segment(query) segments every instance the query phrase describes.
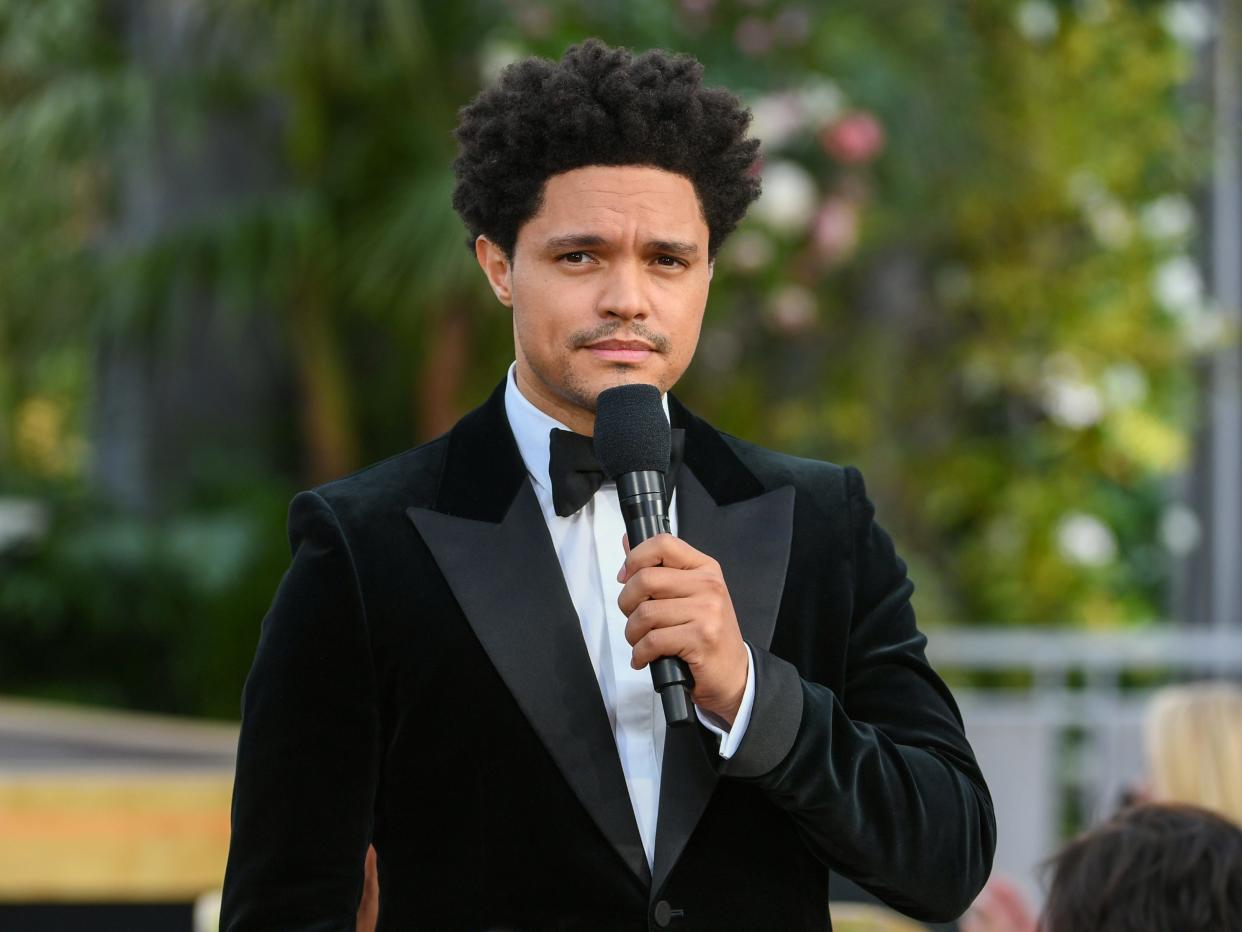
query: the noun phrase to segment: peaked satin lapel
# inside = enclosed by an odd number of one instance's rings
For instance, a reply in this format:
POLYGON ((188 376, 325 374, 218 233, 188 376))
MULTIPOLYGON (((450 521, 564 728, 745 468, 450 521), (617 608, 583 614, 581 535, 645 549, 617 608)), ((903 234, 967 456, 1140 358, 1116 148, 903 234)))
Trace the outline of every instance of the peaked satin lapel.
POLYGON ((501 524, 465 519, 422 508, 407 508, 407 513, 431 551, 484 650, 574 792, 614 848, 644 885, 650 883, 650 874, 603 701, 553 545, 532 487, 524 484, 501 524))
MULTIPOLYGON (((770 644, 783 591, 791 547, 794 489, 788 485, 755 497, 719 506, 692 471, 683 466, 677 482, 678 535, 697 549, 715 558, 721 565, 744 640, 765 650, 770 644)), ((657 896, 706 806, 718 777, 695 726, 667 730, 663 761, 652 891, 652 897, 657 896)))

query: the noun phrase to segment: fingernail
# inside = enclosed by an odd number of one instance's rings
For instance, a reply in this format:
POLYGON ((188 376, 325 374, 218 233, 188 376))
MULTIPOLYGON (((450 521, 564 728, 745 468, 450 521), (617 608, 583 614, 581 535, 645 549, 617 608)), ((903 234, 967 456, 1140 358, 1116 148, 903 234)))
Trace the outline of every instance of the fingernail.
POLYGON ((618 582, 624 583, 625 579, 625 565, 623 564, 619 570, 616 577, 618 582))

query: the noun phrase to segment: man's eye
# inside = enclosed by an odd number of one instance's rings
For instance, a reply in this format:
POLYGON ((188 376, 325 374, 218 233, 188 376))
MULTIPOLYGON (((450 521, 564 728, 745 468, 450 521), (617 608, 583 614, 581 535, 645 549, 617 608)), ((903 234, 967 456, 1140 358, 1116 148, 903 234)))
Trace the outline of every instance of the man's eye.
POLYGON ((684 265, 683 261, 673 256, 667 255, 661 255, 656 258, 657 263, 666 268, 671 268, 680 267, 684 265))
POLYGON ((560 257, 562 260, 572 264, 582 264, 588 259, 588 255, 584 252, 579 251, 565 254, 560 257))

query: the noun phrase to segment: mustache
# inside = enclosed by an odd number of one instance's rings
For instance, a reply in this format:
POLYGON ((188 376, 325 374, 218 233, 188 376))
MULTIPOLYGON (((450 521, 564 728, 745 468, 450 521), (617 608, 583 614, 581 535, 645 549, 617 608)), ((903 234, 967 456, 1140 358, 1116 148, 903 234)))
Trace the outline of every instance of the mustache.
POLYGON ((569 344, 572 349, 581 348, 602 340, 614 338, 619 339, 634 339, 648 342, 657 352, 666 353, 670 345, 668 338, 652 330, 641 323, 632 323, 627 326, 623 323, 614 321, 604 323, 589 329, 577 331, 570 335, 569 344))

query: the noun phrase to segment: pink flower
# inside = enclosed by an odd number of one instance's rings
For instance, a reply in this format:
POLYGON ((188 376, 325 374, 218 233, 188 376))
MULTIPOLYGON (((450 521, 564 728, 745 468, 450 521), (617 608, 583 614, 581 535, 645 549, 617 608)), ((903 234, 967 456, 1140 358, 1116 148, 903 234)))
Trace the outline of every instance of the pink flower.
POLYGON ((813 223, 813 238, 816 250, 823 259, 830 263, 845 259, 852 253, 857 243, 859 220, 857 206, 853 201, 837 194, 826 198, 813 223))
POLYGON ((521 30, 527 35, 533 38, 542 38, 548 35, 554 24, 552 11, 547 7, 539 3, 529 3, 519 8, 516 14, 516 19, 521 30))
POLYGON ((885 140, 884 128, 873 115, 865 111, 856 111, 845 116, 826 127, 820 134, 820 141, 825 151, 842 163, 857 164, 868 162, 877 156, 883 148, 885 140))
POLYGON ((774 37, 772 29, 764 20, 754 16, 749 16, 739 21, 734 34, 734 40, 737 47, 745 54, 752 57, 762 55, 771 49, 774 37))
POLYGON ((809 37, 812 23, 810 11, 803 7, 789 7, 781 11, 775 19, 773 31, 778 41, 783 45, 794 46, 804 43, 809 37))
POLYGON ((805 287, 797 284, 790 284, 781 288, 771 297, 766 308, 767 323, 773 330, 788 336, 794 336, 808 332, 816 326, 819 318, 818 304, 813 293, 805 287))

